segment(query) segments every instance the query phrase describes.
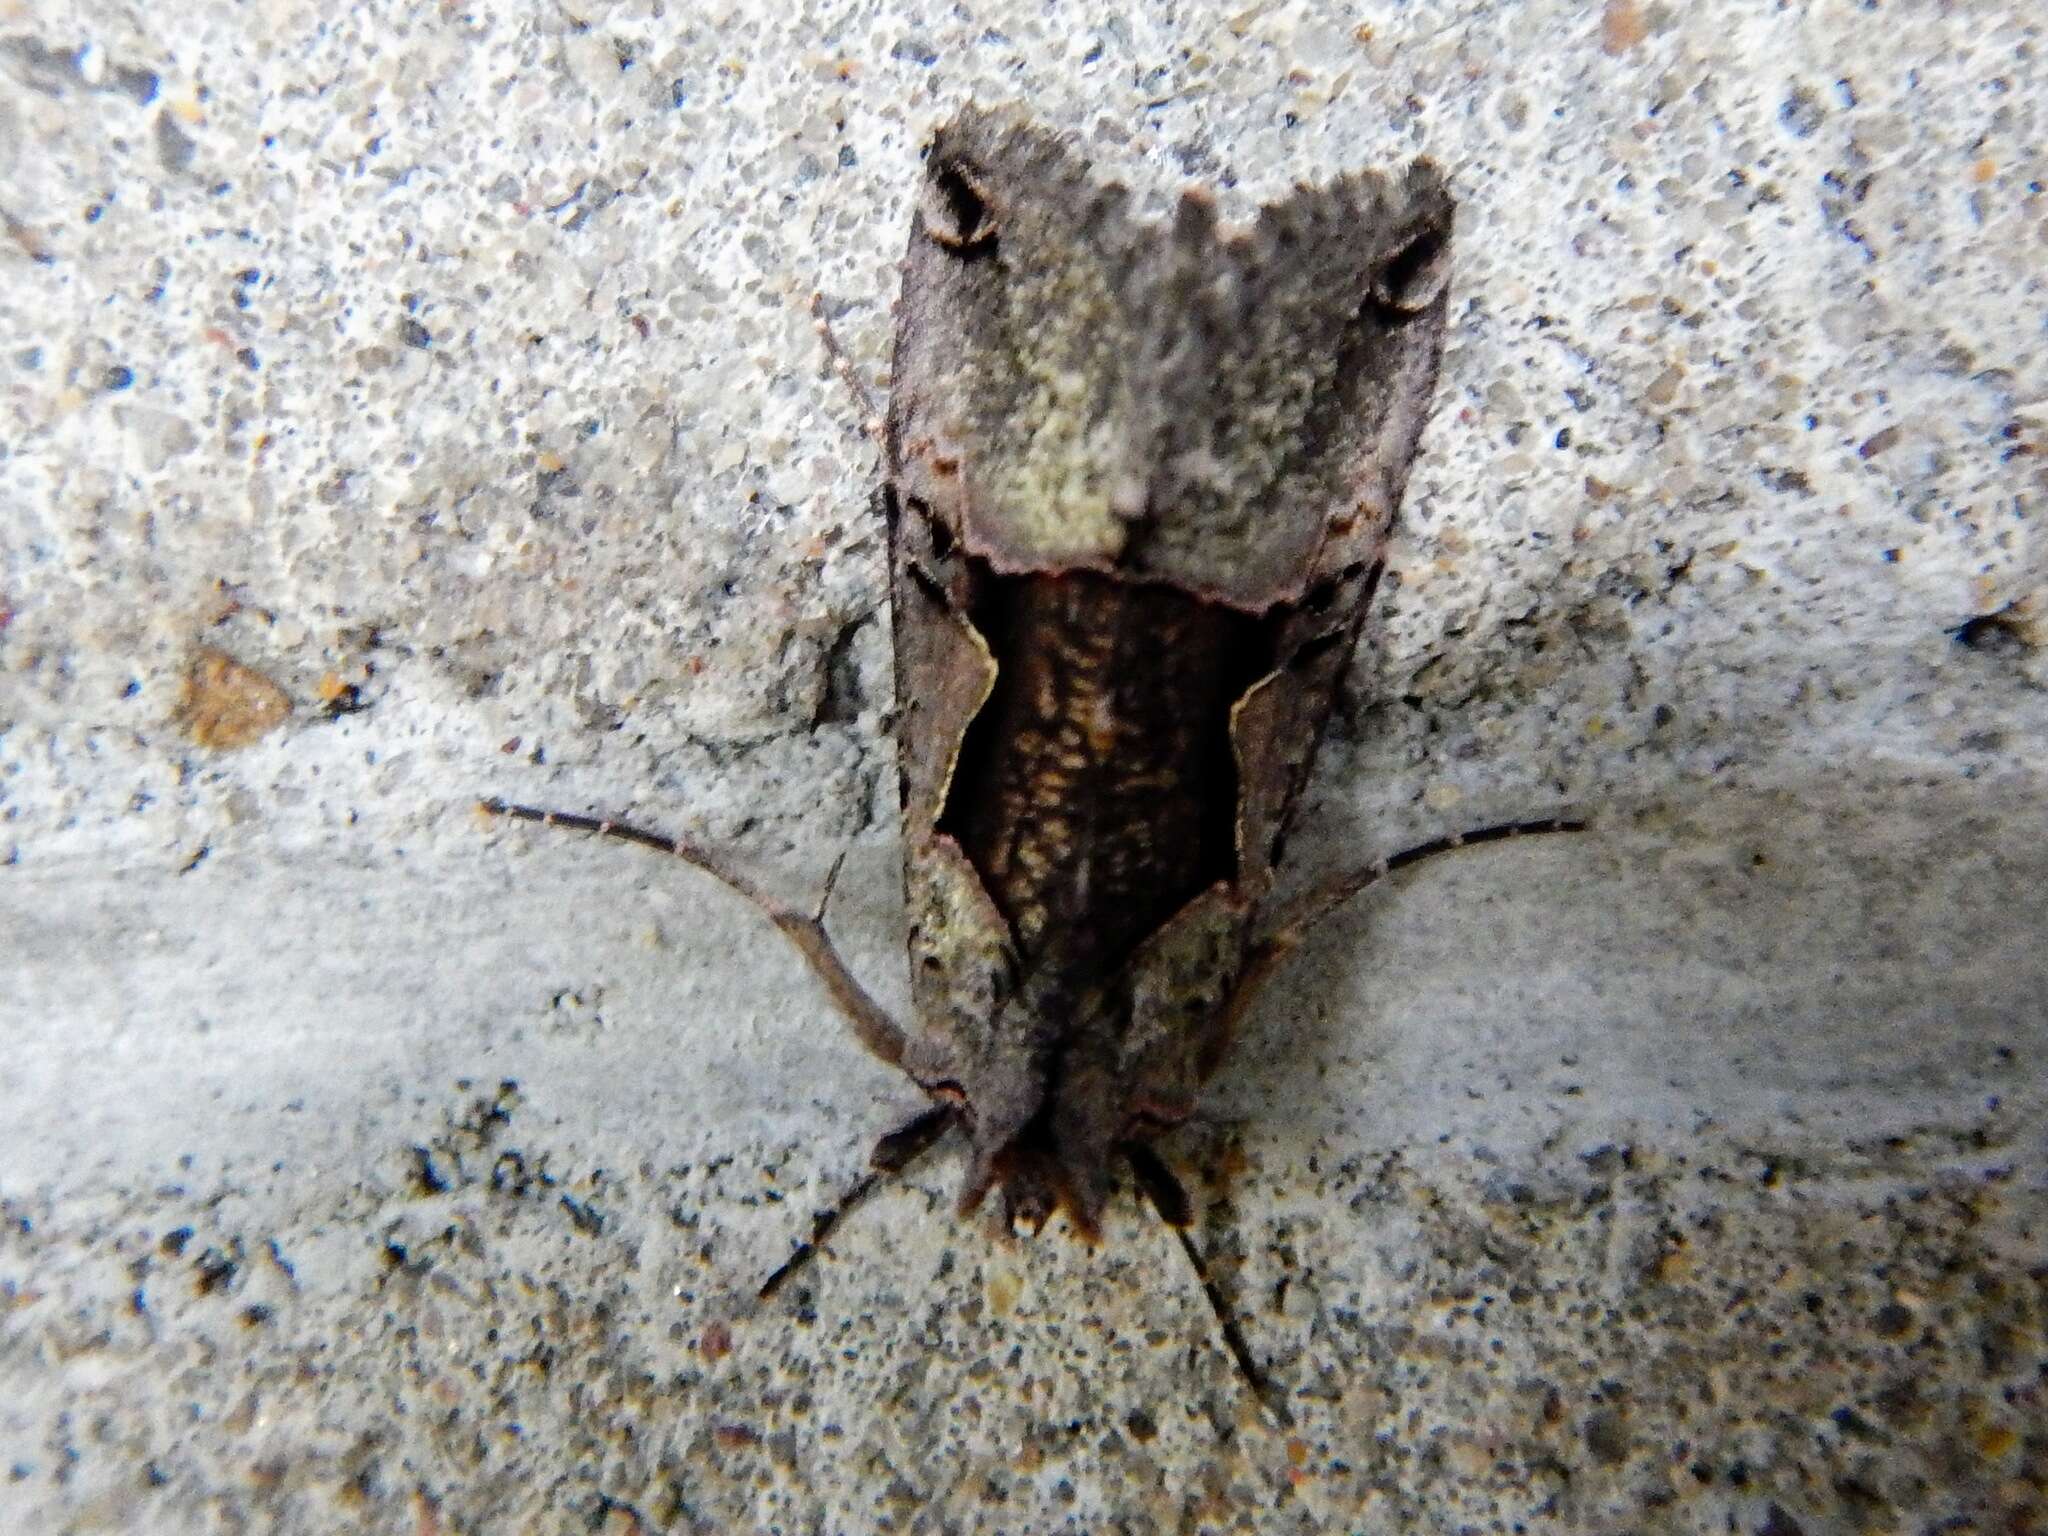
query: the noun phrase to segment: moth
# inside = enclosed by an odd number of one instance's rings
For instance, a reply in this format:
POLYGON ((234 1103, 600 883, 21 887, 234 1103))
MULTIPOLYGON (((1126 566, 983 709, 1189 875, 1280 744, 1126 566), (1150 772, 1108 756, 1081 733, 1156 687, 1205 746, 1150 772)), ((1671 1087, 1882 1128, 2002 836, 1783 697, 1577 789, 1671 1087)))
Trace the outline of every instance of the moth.
MULTIPOLYGON (((1579 826, 1555 819, 1484 828, 1383 858, 1284 903, 1275 897, 1287 832, 1385 564, 1389 536, 1435 385, 1445 328, 1454 200, 1432 163, 1296 188, 1240 229, 1221 225, 1213 197, 1189 189, 1166 222, 1138 217, 1124 188, 1097 176, 1072 140, 1009 110, 965 110, 931 140, 902 276, 877 509, 888 530, 912 1021, 890 1018, 836 954, 821 917, 769 899, 715 850, 597 818, 487 801, 486 811, 619 837, 678 855, 747 896, 793 940, 868 1051, 908 1075, 930 1103, 876 1146, 870 1174, 762 1289, 770 1294, 859 1195, 951 1132, 967 1143, 961 1213, 996 1198, 1006 1225, 1039 1229, 1055 1211, 1092 1239, 1121 1165, 1129 1169, 1195 1261, 1187 1196, 1149 1144, 1190 1117, 1257 990, 1315 919, 1392 870, 1470 843, 1579 826)), ((1249 1361, 1205 1272, 1202 1283, 1248 1376, 1249 1361)))

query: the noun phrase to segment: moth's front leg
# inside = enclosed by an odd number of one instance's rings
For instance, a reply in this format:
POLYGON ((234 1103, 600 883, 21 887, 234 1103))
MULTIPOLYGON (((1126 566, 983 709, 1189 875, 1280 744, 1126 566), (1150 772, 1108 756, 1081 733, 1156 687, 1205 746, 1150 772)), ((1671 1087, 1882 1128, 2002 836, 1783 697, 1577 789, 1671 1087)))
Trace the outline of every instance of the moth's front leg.
POLYGON ((898 1174, 927 1151, 956 1123, 958 1112, 954 1104, 941 1102, 926 1108, 900 1126, 879 1138, 869 1156, 869 1171, 829 1208, 814 1217, 812 1232, 763 1283, 756 1293, 759 1300, 768 1301, 797 1273, 814 1259, 838 1223, 883 1181, 898 1174))
POLYGON ((1174 1236, 1207 1300, 1225 1347, 1257 1403, 1280 1427, 1292 1427, 1294 1420, 1284 1398, 1270 1382, 1254 1356, 1233 1309, 1210 1268, 1205 1252, 1197 1246, 1190 1230, 1194 1223, 1193 1206, 1180 1180, 1160 1157, 1141 1141, 1124 1142, 1118 1149, 1151 1207, 1174 1236))

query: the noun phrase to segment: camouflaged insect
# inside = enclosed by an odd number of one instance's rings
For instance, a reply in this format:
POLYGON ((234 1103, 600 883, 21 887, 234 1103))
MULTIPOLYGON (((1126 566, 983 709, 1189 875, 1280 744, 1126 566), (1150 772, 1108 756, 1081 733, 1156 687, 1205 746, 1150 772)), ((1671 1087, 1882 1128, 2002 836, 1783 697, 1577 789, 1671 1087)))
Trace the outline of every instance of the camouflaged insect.
MULTIPOLYGON (((598 832, 678 855, 749 897, 795 942, 868 1049, 912 1077, 933 1105, 877 1144, 870 1173, 761 1289, 771 1294, 865 1191, 957 1126, 971 1145, 962 1212, 999 1190, 1004 1217, 1039 1227, 1058 1208, 1092 1237, 1121 1160, 1170 1225, 1187 1227, 1188 1199, 1147 1143, 1191 1114, 1251 995, 1312 920, 1386 873, 1469 843, 1581 825, 1534 821, 1438 839, 1355 871, 1283 906, 1273 898, 1285 835, 1382 570, 1387 541, 1435 383, 1444 330, 1453 203, 1436 168, 1420 160, 1395 179, 1366 172, 1295 190, 1243 228, 1220 227, 1212 198, 1189 190, 1165 224, 1134 217, 1125 190, 1098 180, 1070 140, 1009 111, 968 110, 934 135, 904 266, 879 504, 889 530, 913 1025, 893 1020, 845 967, 818 914, 776 903, 704 846, 594 818, 488 801, 490 812, 598 832)), ((1249 1355, 1183 1230, 1230 1347, 1250 1377, 1249 1355)))
POLYGON ((915 1027, 880 1046, 964 1128, 972 1147, 963 1210, 997 1186, 1013 1216, 1039 1224, 1056 1207, 1092 1233, 1120 1151, 1184 1120, 1223 1056, 1259 949, 1285 833, 1373 593, 1436 376, 1444 329, 1453 202, 1427 161, 1391 180, 1368 172, 1292 192, 1243 229, 1221 227, 1210 195, 1187 191, 1168 225, 1133 218, 1124 189, 1097 181, 1070 141, 1008 112, 967 111, 935 135, 906 257, 886 430, 886 480, 915 1027))

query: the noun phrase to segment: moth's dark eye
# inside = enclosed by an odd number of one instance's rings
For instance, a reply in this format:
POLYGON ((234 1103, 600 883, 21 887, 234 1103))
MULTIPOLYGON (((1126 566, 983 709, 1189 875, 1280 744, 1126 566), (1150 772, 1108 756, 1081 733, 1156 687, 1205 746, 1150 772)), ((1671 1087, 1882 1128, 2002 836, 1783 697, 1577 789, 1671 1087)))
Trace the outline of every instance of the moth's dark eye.
POLYGON ((1325 578, 1311 587, 1304 597, 1302 607, 1308 614, 1319 616, 1328 611, 1341 595, 1349 595, 1361 576, 1365 574, 1367 567, 1364 562, 1353 562, 1334 575, 1325 578))
POLYGON ((964 161, 950 161, 937 168, 927 179, 922 209, 928 234, 938 243, 963 255, 982 255, 993 249, 996 233, 996 220, 974 168, 964 161))
POLYGON ((1447 284, 1450 266, 1448 241, 1444 230, 1432 227, 1421 230, 1383 266, 1373 285, 1374 297, 1389 308, 1405 313, 1418 313, 1433 304, 1447 284))

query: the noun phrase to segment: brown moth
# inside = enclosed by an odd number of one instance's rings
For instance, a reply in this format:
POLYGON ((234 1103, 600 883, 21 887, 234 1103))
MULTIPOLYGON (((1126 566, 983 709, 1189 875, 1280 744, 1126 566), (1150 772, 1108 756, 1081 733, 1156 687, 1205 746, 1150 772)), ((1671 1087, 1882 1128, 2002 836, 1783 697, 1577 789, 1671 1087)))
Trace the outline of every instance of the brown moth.
POLYGON ((1355 175, 1268 206, 1249 231, 1221 231, 1210 196, 1186 192, 1169 227, 1133 221, 1121 187, 1098 185, 1065 140, 1006 114, 966 113, 935 137, 905 265, 882 494, 889 523, 912 978, 918 1025, 899 1062, 928 1091, 957 1107, 972 1148, 962 1207, 996 1185, 1013 1211, 1036 1224, 1057 1206, 1091 1232, 1110 1187, 1116 1149, 1182 1122, 1224 1053, 1286 830, 1370 598, 1438 368, 1453 206, 1436 169, 1420 162, 1397 181, 1355 175))
POLYGON ((1123 188, 1097 180, 1071 141, 1010 111, 967 110, 935 134, 905 260, 878 501, 889 532, 900 776, 914 1022, 901 1025, 875 1004, 834 952, 819 918, 770 902, 707 849, 604 822, 490 802, 490 811, 604 832, 681 854, 761 904, 810 960, 868 1050, 907 1073, 933 1105, 876 1147, 875 1169, 891 1173, 953 1128, 969 1145, 962 1213, 996 1193, 1006 1218, 1038 1227, 1057 1209, 1092 1237, 1121 1161, 1177 1228, 1188 1222, 1187 1199, 1146 1143, 1190 1116, 1255 988, 1314 918, 1394 868, 1473 841, 1577 825, 1540 821, 1441 839, 1369 866, 1283 905, 1273 899, 1286 833, 1368 609, 1435 382, 1445 327, 1453 200, 1431 163, 1296 189, 1240 229, 1220 227, 1212 198, 1189 190, 1167 224, 1133 217, 1123 188))

